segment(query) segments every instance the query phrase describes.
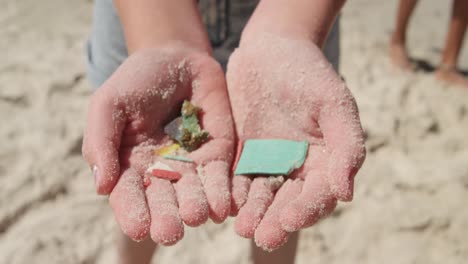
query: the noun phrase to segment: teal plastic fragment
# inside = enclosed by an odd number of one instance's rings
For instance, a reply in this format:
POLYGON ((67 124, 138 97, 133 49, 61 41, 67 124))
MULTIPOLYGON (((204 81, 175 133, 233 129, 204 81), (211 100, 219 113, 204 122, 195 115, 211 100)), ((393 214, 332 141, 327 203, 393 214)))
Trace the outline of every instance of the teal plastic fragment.
POLYGON ((307 141, 297 141, 277 139, 252 139, 244 141, 244 146, 241 155, 234 173, 236 175, 245 174, 289 175, 293 170, 301 167, 304 163, 307 153, 309 145, 307 141))
POLYGON ((201 129, 199 123, 198 117, 195 115, 192 115, 188 116, 182 116, 182 124, 184 129, 193 134, 200 133, 201 129))
POLYGON ((162 156, 166 159, 181 161, 186 162, 192 163, 195 162, 191 159, 183 156, 179 156, 165 155, 166 156, 162 156))

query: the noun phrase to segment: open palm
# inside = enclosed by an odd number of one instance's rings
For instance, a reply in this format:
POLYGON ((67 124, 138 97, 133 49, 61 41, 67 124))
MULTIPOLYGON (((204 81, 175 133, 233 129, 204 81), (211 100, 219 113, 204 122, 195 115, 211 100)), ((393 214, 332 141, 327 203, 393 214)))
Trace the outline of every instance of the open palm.
POLYGON ((205 222, 209 216, 216 222, 221 222, 229 215, 230 205, 229 182, 229 174, 233 151, 233 126, 224 77, 221 67, 207 54, 200 53, 181 47, 168 49, 148 50, 131 55, 93 96, 90 104, 83 146, 83 152, 86 160, 94 169, 96 187, 99 194, 110 194, 110 203, 118 222, 124 233, 135 240, 143 240, 149 233, 155 242, 168 245, 173 244, 183 237, 184 230, 183 223, 193 227, 205 222), (190 100, 202 109, 201 126, 210 133, 210 139, 198 149, 188 154, 194 163, 164 160, 165 163, 182 174, 182 178, 174 184, 165 179, 151 178, 151 183, 146 189, 143 182, 148 166, 158 158, 154 156, 154 150, 171 140, 164 134, 163 127, 179 114, 183 100, 190 100))
POLYGON ((285 243, 289 233, 314 224, 321 218, 333 211, 338 200, 348 201, 352 199, 353 191, 353 178, 365 158, 365 149, 363 143, 363 134, 354 98, 341 79, 327 61, 320 49, 308 41, 286 39, 281 37, 265 34, 257 37, 254 41, 243 42, 230 58, 228 66, 227 79, 228 88, 237 134, 240 140, 253 139, 275 139, 307 140, 310 145, 305 165, 293 172, 277 191, 267 177, 251 177, 243 175, 234 176, 232 183, 232 205, 231 214, 238 213, 235 225, 236 233, 248 238, 255 237, 256 244, 267 250, 273 250, 285 243))

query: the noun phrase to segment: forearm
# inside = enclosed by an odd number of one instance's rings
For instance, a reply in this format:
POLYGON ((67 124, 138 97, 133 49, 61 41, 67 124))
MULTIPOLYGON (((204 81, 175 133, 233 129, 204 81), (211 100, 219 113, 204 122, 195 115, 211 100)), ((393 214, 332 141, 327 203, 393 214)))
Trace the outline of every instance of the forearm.
POLYGON ((115 2, 124 31, 127 45, 130 54, 138 50, 157 47, 165 46, 172 43, 178 42, 198 50, 211 53, 211 47, 200 16, 195 0, 174 1, 168 0, 115 0, 115 2))
POLYGON ((346 0, 296 0, 292 1, 286 0, 262 0, 259 4, 244 30, 241 41, 248 39, 254 36, 259 32, 266 32, 288 36, 294 38, 305 38, 309 39, 318 45, 323 46, 329 31, 338 14, 346 0))

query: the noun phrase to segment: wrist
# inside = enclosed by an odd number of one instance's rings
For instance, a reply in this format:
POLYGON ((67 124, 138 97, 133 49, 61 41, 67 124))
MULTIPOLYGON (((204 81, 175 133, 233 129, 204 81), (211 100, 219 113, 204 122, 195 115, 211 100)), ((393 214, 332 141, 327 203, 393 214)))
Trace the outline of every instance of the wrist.
POLYGON ((320 47, 322 47, 327 37, 328 33, 340 10, 345 1, 343 0, 315 0, 317 1, 303 0, 288 1, 284 0, 264 0, 260 2, 248 23, 242 35, 241 43, 255 37, 258 33, 267 33, 293 39, 307 40, 320 47))
POLYGON ((130 54, 147 50, 182 50, 211 55, 212 51, 210 45, 203 42, 198 39, 189 39, 185 37, 181 37, 169 35, 158 35, 157 37, 151 38, 147 38, 142 41, 138 41, 133 43, 129 43, 127 42, 129 53, 130 54))
POLYGON ((130 54, 142 50, 166 47, 177 44, 202 52, 211 53, 211 47, 198 10, 197 4, 195 0, 181 2, 177 1, 157 0, 145 0, 135 1, 115 0, 119 15, 124 31, 128 50, 130 54))
POLYGON ((275 21, 274 23, 270 22, 266 18, 261 18, 257 16, 252 18, 246 26, 243 32, 241 37, 240 46, 246 42, 250 42, 255 39, 260 35, 265 34, 269 34, 291 39, 305 40, 310 42, 313 44, 318 45, 320 41, 318 34, 311 32, 306 28, 302 25, 291 23, 288 21, 275 21))

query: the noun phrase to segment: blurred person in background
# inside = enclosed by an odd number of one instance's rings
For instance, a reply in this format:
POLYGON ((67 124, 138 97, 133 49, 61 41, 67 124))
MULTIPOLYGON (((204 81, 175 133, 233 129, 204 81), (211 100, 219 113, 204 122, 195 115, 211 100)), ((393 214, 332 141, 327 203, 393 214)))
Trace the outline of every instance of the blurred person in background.
MULTIPOLYGON (((437 78, 448 83, 468 88, 468 81, 457 68, 457 63, 461 50, 468 22, 468 0, 453 0, 452 13, 449 28, 441 61, 435 73, 437 78)), ((407 70, 414 70, 415 67, 410 60, 406 46, 408 24, 418 1, 419 0, 400 0, 397 15, 396 25, 390 41, 390 58, 393 64, 402 69, 407 70)))

